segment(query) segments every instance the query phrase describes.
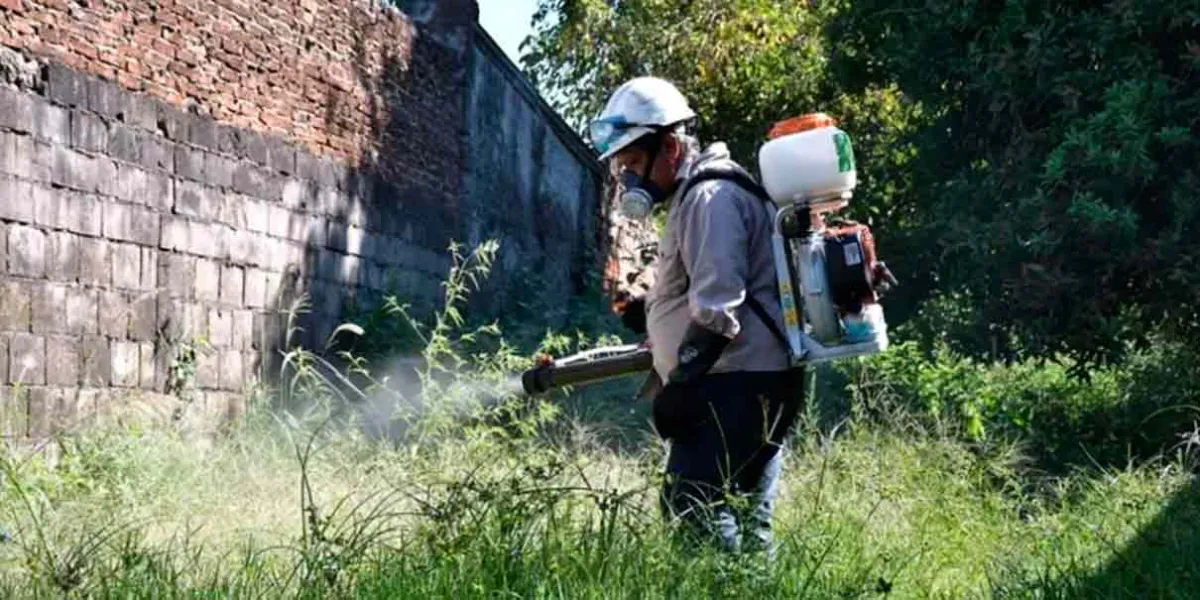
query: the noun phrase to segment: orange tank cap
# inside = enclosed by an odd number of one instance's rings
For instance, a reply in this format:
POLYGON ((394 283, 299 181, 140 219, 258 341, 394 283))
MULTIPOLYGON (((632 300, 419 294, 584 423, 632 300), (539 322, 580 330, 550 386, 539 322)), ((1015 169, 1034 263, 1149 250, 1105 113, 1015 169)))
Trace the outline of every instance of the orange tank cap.
POLYGON ((778 122, 771 129, 768 134, 769 139, 775 139, 784 136, 820 128, 825 127, 835 126, 836 122, 833 118, 823 113, 811 113, 802 116, 778 122))

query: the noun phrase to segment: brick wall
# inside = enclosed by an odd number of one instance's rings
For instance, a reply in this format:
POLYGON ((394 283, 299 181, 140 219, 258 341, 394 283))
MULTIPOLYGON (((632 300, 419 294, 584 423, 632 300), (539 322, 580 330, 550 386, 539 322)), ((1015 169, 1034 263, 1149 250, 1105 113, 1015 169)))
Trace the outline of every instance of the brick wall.
POLYGON ((356 157, 371 134, 370 114, 363 110, 372 91, 364 82, 376 79, 389 62, 410 63, 415 27, 398 11, 370 9, 365 2, 222 0, 129 0, 81 3, 68 0, 6 0, 0 4, 0 45, 21 49, 54 62, 118 83, 125 89, 143 91, 179 107, 194 105, 206 115, 238 127, 281 134, 310 147, 329 151, 341 157, 356 157))
POLYGON ((40 435, 137 396, 171 403, 171 364, 186 347, 199 347, 187 397, 200 412, 218 417, 239 412, 243 388, 254 383, 263 359, 282 343, 284 314, 303 293, 311 299, 300 341, 318 347, 336 325, 349 302, 374 303, 385 290, 431 305, 448 262, 441 252, 458 227, 453 213, 461 197, 463 52, 429 36, 417 41, 417 29, 403 14, 360 2, 72 2, 7 0, 0 4, 0 272, 0 386, 6 435, 40 435))
MULTIPOLYGON (((137 401, 220 420, 241 412, 243 391, 272 369, 262 361, 278 355, 286 330, 286 314, 301 297, 308 300, 297 342, 319 349, 352 305, 370 307, 391 292, 420 309, 437 303, 450 240, 471 240, 470 208, 482 201, 467 190, 475 155, 465 108, 478 83, 473 76, 476 8, 474 0, 423 0, 415 20, 377 1, 119 0, 86 3, 61 0, 0 0, 0 410, 5 435, 42 437, 53 429, 137 401), (171 366, 193 348, 198 350, 191 374, 171 366)), ((550 204, 595 203, 585 177, 545 198, 550 204)), ((580 225, 579 206, 564 212, 570 222, 533 223, 563 238, 580 225)), ((491 185, 486 201, 501 205, 518 191, 491 185)), ((521 250, 535 260, 544 247, 521 250)), ((588 155, 575 156, 589 170, 588 155)))
MULTIPOLYGON (((0 3, 0 47, 14 48, 45 62, 112 82, 125 91, 138 92, 196 116, 241 129, 285 139, 317 156, 333 159, 368 176, 404 184, 390 195, 416 196, 438 206, 438 221, 452 225, 462 193, 460 172, 464 164, 462 99, 467 48, 446 43, 443 30, 467 31, 479 14, 474 0, 436 0, 420 30, 404 13, 373 0, 111 0, 103 2, 78 2, 70 0, 7 0, 0 3)), ((100 113, 120 120, 124 117, 100 107, 100 113)), ((69 107, 86 98, 63 98, 69 107)))
MULTIPOLYGON (((279 347, 283 312, 303 293, 312 295, 312 313, 304 321, 310 346, 329 336, 349 300, 376 301, 386 289, 431 302, 448 259, 420 242, 420 221, 384 216, 352 186, 366 181, 336 161, 319 157, 279 139, 216 123, 143 96, 126 94, 110 83, 50 62, 42 91, 0 87, 0 247, 6 248, 0 264, 0 350, 6 358, 0 372, 4 382, 23 391, 17 399, 8 388, 9 402, 28 403, 26 422, 9 418, 10 433, 45 434, 50 423, 70 423, 104 397, 117 398, 113 390, 171 393, 170 365, 184 346, 201 346, 192 383, 207 411, 237 412, 238 392, 256 379, 262 351, 279 347)), ((7 411, 19 417, 23 403, 7 411)))

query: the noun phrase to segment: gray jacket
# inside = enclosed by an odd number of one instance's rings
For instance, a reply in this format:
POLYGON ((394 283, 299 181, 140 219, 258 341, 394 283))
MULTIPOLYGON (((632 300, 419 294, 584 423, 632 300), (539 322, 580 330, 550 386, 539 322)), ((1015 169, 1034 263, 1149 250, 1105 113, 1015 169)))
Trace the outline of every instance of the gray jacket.
MULTIPOLYGON (((772 221, 768 206, 759 198, 732 181, 711 179, 693 187, 686 198, 678 198, 681 188, 671 200, 666 228, 661 236, 654 283, 647 296, 647 327, 657 374, 665 381, 677 363, 677 352, 690 320, 732 339, 710 372, 755 371, 780 371, 788 368, 787 356, 778 340, 745 303, 747 294, 753 294, 782 331, 783 324, 771 243, 772 221)), ((737 168, 724 143, 715 143, 683 165, 679 173, 685 181, 704 167, 720 164, 737 168)))

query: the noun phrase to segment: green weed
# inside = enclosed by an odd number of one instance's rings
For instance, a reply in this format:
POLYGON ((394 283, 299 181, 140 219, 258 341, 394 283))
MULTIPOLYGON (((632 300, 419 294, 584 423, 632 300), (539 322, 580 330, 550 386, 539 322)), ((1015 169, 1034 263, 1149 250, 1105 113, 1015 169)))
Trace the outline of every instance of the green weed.
MULTIPOLYGON (((503 386, 537 351, 569 351, 604 339, 586 334, 551 335, 522 350, 503 339, 496 324, 472 325, 461 308, 488 268, 489 245, 464 254, 456 247, 443 308, 419 319, 393 298, 388 313, 422 341, 418 364, 402 377, 359 356, 338 340, 369 338, 373 333, 357 324, 334 332, 327 354, 293 347, 283 359, 281 403, 255 403, 245 419, 205 442, 179 429, 115 423, 63 433, 55 459, 4 447, 0 519, 13 538, 0 544, 0 593, 6 597, 573 598, 911 598, 1124 596, 1130 592, 1169 597, 1200 575, 1191 558, 1200 547, 1200 504, 1185 462, 1165 458, 1129 465, 1065 469, 1053 476, 1031 476, 1022 446, 999 439, 994 414, 1006 411, 1014 389, 1082 395, 1055 371, 1025 367, 1008 373, 959 361, 922 362, 902 345, 895 354, 845 370, 850 411, 837 424, 804 421, 788 453, 776 527, 780 550, 775 563, 683 545, 656 511, 663 447, 639 425, 638 410, 626 400, 634 381, 529 400, 503 386), (392 402, 387 436, 365 425, 392 402), (975 402, 983 430, 973 430, 963 406, 975 402)), ((1109 394, 1102 385, 1087 393, 1109 394)))

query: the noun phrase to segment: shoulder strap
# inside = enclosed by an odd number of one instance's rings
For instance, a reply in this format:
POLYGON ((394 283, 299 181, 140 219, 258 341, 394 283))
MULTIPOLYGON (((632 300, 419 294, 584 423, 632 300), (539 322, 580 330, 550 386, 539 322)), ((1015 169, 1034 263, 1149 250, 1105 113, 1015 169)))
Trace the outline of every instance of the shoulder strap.
POLYGON ((790 353, 791 348, 784 334, 759 301, 751 295, 747 294, 746 303, 750 308, 767 327, 775 338, 781 345, 786 353, 790 353))
POLYGON ((703 170, 685 182, 683 190, 679 196, 681 200, 697 185, 706 181, 723 180, 731 181, 747 190, 765 202, 772 202, 769 195, 763 187, 751 177, 739 170, 730 168, 714 168, 703 170))
MULTIPOLYGON (((768 193, 758 182, 740 170, 712 168, 702 171, 687 181, 679 197, 681 201, 697 185, 706 181, 719 180, 731 181, 747 190, 766 203, 774 204, 768 193)), ((745 302, 770 331, 783 348, 786 353, 790 353, 790 346, 786 337, 776 322, 772 319, 760 302, 752 294, 747 293, 745 302)))

